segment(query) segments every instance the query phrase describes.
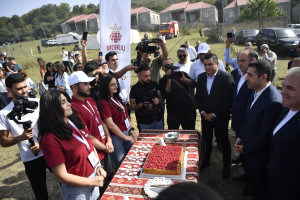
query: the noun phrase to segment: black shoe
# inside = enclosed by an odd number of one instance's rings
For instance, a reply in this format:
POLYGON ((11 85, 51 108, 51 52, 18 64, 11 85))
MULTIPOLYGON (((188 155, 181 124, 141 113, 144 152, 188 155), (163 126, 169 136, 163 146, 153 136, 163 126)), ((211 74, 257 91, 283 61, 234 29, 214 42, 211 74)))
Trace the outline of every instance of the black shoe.
POLYGON ((223 179, 228 179, 229 178, 231 174, 230 167, 227 167, 223 169, 223 179))
POLYGON ((244 182, 248 180, 246 175, 244 174, 240 174, 242 175, 237 175, 232 177, 232 180, 238 182, 244 182))
POLYGON ((237 157, 232 159, 232 162, 236 164, 242 163, 242 157, 240 155, 238 156, 237 157))

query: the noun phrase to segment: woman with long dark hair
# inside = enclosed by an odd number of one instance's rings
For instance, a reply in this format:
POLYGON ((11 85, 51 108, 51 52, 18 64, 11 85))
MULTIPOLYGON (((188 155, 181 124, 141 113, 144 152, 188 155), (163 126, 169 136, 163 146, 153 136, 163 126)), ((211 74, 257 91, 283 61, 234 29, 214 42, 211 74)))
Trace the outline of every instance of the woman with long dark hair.
POLYGON ((7 96, 7 93, 5 81, 6 77, 8 76, 4 68, 0 68, 0 95, 2 100, 4 104, 4 106, 6 106, 11 102, 12 98, 7 96))
POLYGON ((103 186, 103 181, 106 176, 106 172, 102 168, 96 151, 93 146, 89 131, 86 128, 78 116, 75 110, 72 110, 70 98, 66 92, 59 90, 50 89, 41 96, 40 103, 40 110, 38 124, 39 134, 39 138, 46 162, 53 172, 60 183, 62 195, 64 199, 82 199, 93 200, 99 198, 99 187, 103 186))
POLYGON ((55 85, 58 90, 61 90, 66 92, 69 96, 69 97, 73 96, 71 94, 70 86, 68 82, 69 75, 65 72, 65 69, 61 62, 57 61, 54 64, 54 69, 56 73, 55 78, 55 85))
POLYGON ((42 58, 37 58, 37 61, 40 67, 40 74, 43 81, 44 77, 44 76, 47 70, 46 63, 46 61, 42 58))
POLYGON ((45 74, 44 79, 44 83, 47 84, 49 89, 51 88, 55 88, 55 73, 56 73, 54 69, 54 66, 52 62, 48 62, 47 65, 47 72, 45 74))
POLYGON ((112 154, 113 161, 116 169, 118 168, 133 144, 137 140, 137 135, 134 131, 134 128, 132 128, 130 123, 128 113, 126 107, 122 102, 119 96, 120 91, 118 85, 117 81, 115 77, 109 74, 104 74, 102 78, 99 80, 100 94, 100 99, 98 102, 98 106, 105 123, 109 129, 113 145, 114 145, 114 151, 112 154))

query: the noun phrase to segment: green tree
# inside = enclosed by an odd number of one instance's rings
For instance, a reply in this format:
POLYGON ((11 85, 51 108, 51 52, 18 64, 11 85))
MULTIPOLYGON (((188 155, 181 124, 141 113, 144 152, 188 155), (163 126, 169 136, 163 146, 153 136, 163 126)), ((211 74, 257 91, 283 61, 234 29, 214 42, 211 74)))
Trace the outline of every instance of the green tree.
POLYGON ((256 20, 259 20, 259 28, 262 28, 263 26, 263 20, 266 18, 282 16, 284 15, 280 10, 278 6, 280 4, 272 0, 250 0, 247 6, 243 8, 240 14, 238 19, 236 21, 256 20))

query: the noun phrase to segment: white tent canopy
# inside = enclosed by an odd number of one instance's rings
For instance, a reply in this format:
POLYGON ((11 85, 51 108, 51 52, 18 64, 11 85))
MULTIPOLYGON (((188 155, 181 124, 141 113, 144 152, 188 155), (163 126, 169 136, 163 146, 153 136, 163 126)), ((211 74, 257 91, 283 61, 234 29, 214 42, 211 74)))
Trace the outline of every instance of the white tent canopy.
MULTIPOLYGON (((100 49, 100 31, 98 31, 97 34, 92 35, 88 35, 87 40, 88 40, 87 45, 87 49, 91 50, 92 49, 100 49)), ((139 43, 141 41, 138 30, 131 29, 131 37, 130 44, 135 43, 139 43)), ((79 48, 82 49, 82 45, 81 45, 79 41, 79 43, 79 48)), ((80 35, 79 38, 79 40, 80 41, 82 37, 82 35, 80 35)))

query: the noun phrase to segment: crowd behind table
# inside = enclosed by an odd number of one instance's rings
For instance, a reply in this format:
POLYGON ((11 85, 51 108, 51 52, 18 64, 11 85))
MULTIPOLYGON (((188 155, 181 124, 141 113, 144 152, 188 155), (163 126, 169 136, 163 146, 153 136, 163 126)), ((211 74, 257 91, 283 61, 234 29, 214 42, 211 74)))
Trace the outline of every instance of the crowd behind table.
MULTIPOLYGON (((299 136, 300 130, 300 43, 296 41, 287 56, 290 61, 281 92, 276 89, 272 83, 276 78, 277 56, 266 43, 261 46, 262 57, 260 58, 250 42, 246 41, 245 48, 238 53, 236 58, 230 57, 230 49, 233 39, 227 38, 223 61, 234 69, 230 71, 210 48, 209 44, 197 42, 195 48, 187 41, 177 49, 177 62, 171 59, 165 44, 161 38, 154 58, 152 52, 145 52, 139 43, 137 47, 138 65, 125 66, 120 70, 117 52, 108 52, 105 56, 105 62, 102 54, 96 59, 89 59, 86 48, 87 40, 81 40, 82 49, 81 53, 74 49, 69 54, 64 47, 60 54, 63 60, 50 63, 41 58, 37 59, 40 69, 41 81, 47 90, 42 94, 40 99, 35 98, 36 92, 34 83, 14 58, 1 53, 0 68, 0 85, 1 99, 0 124, 0 142, 3 147, 17 145, 36 199, 49 199, 46 184, 46 168, 50 169, 58 179, 63 199, 98 199, 104 192, 133 144, 137 141, 138 133, 144 129, 162 129, 165 125, 170 129, 179 129, 194 130, 196 126, 196 110, 200 112, 202 136, 206 144, 204 159, 201 170, 211 166, 210 158, 213 150, 213 134, 215 134, 217 145, 221 148, 223 165, 221 178, 228 179, 231 175, 231 163, 242 163, 244 174, 232 177, 233 181, 247 181, 243 195, 252 195, 254 200, 265 199, 278 200, 287 199, 291 200, 299 198, 300 160, 299 136), (40 102, 38 108, 21 118, 32 120, 32 127, 26 130, 5 116, 13 110, 14 104, 22 96, 28 96, 30 101, 40 102), (122 76, 127 72, 133 70, 137 73, 138 81, 131 89, 128 97, 122 76), (231 119, 231 129, 236 133, 236 143, 231 145, 228 136, 228 126, 231 119), (130 114, 134 109, 138 130, 132 128, 130 114), (235 149, 240 155, 236 158, 231 158, 231 149, 235 149), (165 111, 167 115, 167 124, 164 124, 165 111), (161 77, 160 72, 161 68, 165 74, 161 77), (33 139, 33 145, 29 143, 28 139, 33 139)), ((166 198, 171 197, 173 189, 178 187, 178 196, 183 195, 187 186, 178 183, 160 194, 166 198)), ((189 185, 207 192, 215 193, 201 185, 189 185)), ((213 199, 221 199, 216 195, 213 199)))

